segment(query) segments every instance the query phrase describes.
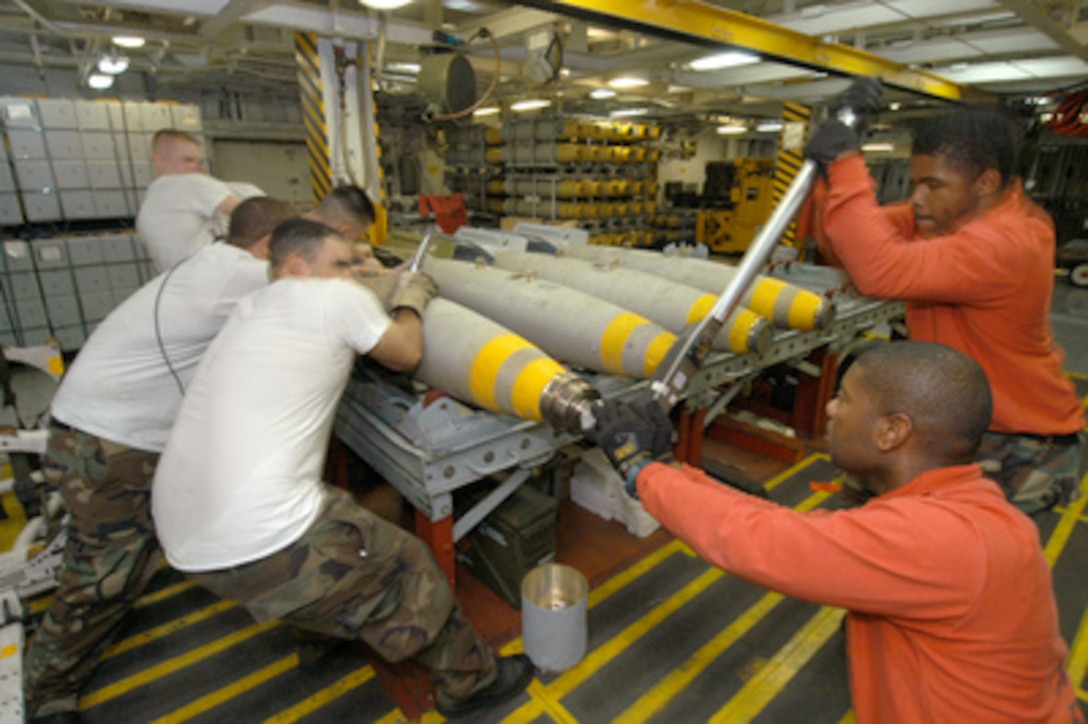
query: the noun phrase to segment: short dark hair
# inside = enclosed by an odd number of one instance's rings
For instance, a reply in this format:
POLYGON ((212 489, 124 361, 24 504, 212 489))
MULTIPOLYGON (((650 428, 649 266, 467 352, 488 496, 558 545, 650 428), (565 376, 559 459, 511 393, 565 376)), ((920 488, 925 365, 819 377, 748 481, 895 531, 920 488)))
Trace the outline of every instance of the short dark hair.
POLYGON ((332 211, 334 215, 364 226, 375 223, 376 217, 376 212, 373 204, 364 190, 354 185, 340 185, 331 190, 321 201, 318 205, 319 209, 332 211))
POLYGON ((978 105, 966 105, 957 108, 925 123, 918 131, 913 139, 912 155, 938 155, 943 156, 966 171, 976 175, 990 169, 996 169, 1002 177, 1002 187, 1006 187, 1013 177, 1021 135, 1011 121, 997 110, 978 105))
POLYGON ((341 236, 334 230, 324 224, 306 219, 294 218, 279 224, 273 231, 269 246, 269 259, 273 270, 280 269, 290 253, 298 253, 309 262, 313 262, 328 237, 342 240, 341 236))
POLYGON ((943 458, 950 464, 968 462, 976 453, 983 434, 991 423, 993 406, 990 385, 982 368, 971 358, 959 351, 941 344, 929 342, 902 341, 876 345, 859 356, 855 363, 881 415, 905 414, 911 418, 915 432, 936 456, 943 458))
POLYGON ((280 200, 262 196, 247 199, 241 202, 232 213, 230 218, 227 243, 245 249, 250 247, 264 236, 273 232, 275 228, 285 221, 297 217, 299 213, 289 204, 280 200))

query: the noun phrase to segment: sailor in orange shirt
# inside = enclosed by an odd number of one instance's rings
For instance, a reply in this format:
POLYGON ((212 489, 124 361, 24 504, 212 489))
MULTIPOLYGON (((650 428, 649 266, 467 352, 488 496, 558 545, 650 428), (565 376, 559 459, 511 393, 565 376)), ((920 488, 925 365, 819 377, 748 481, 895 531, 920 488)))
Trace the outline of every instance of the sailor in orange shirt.
POLYGON ((1033 522, 1012 506, 972 460, 993 413, 990 389, 982 369, 965 354, 936 343, 894 342, 868 350, 846 371, 839 394, 828 404, 830 449, 834 464, 864 481, 877 494, 860 508, 801 513, 721 484, 692 467, 667 464, 671 427, 657 404, 603 403, 589 438, 601 446, 648 511, 708 562, 752 583, 810 602, 847 608, 846 629, 852 699, 858 722, 1085 722, 1064 666, 1068 649, 1061 637, 1050 572, 1033 522))
MULTIPOLYGON (((995 414, 978 456, 985 473, 1000 483, 1010 500, 1030 514, 1072 499, 1085 470, 1084 415, 1072 382, 1062 375, 1063 352, 1054 344, 1049 317, 1054 280, 1055 230, 1049 215, 1025 196, 1019 180, 1013 177, 1019 134, 1005 117, 990 109, 963 106, 930 121, 914 136, 910 164, 913 189, 906 202, 879 207, 873 182, 858 149, 858 133, 832 117, 816 132, 805 153, 822 165, 829 188, 817 214, 824 248, 843 265, 861 294, 905 300, 910 339, 943 343, 966 353, 984 368, 993 390, 995 414)), ((834 103, 873 112, 879 107, 880 81, 861 77, 834 103)))

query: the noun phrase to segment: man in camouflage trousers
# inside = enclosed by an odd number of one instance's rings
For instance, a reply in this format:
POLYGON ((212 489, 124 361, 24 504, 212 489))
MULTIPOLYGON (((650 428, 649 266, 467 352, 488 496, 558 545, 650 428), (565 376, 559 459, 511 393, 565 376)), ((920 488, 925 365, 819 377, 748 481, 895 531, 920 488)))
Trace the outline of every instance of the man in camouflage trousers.
POLYGON ((37 722, 77 722, 78 695, 136 599, 143 593, 162 558, 149 508, 151 480, 187 384, 199 360, 238 300, 268 283, 267 248, 273 227, 297 214, 284 202, 262 197, 244 201, 232 215, 228 243, 209 246, 141 288, 114 310, 95 330, 65 376, 52 403, 50 436, 43 466, 47 481, 58 486, 71 516, 58 591, 28 649, 24 666, 28 719, 37 722))
POLYGON ((187 392, 155 474, 152 502, 157 533, 170 564, 222 597, 241 602, 257 620, 280 619, 303 631, 346 640, 361 640, 391 662, 412 658, 430 669, 438 710, 448 718, 464 716, 518 697, 533 678, 533 666, 525 655, 496 658, 467 622, 447 580, 421 540, 359 506, 343 492, 323 483, 324 461, 338 403, 359 353, 394 371, 411 371, 422 359, 422 313, 437 290, 423 272, 402 271, 389 299, 390 319, 377 296, 352 280, 352 247, 341 235, 307 220, 293 220, 276 228, 269 251, 274 282, 241 302, 205 356, 187 392))
POLYGON ((1088 471, 1088 443, 1083 432, 1060 436, 1006 435, 988 432, 983 437, 977 457, 984 474, 1000 484, 1006 495, 1012 503, 1029 515, 1048 509, 1059 503, 1075 500, 1079 496, 1078 485, 1088 471))
POLYGON ((430 670, 441 703, 464 699, 496 677, 493 654, 468 623, 449 585, 423 541, 357 505, 343 490, 327 488, 328 499, 316 521, 300 540, 260 561, 220 571, 190 574, 192 581, 224 598, 242 602, 258 621, 279 619, 301 631, 338 639, 360 639, 390 662, 399 662, 412 657, 430 670))

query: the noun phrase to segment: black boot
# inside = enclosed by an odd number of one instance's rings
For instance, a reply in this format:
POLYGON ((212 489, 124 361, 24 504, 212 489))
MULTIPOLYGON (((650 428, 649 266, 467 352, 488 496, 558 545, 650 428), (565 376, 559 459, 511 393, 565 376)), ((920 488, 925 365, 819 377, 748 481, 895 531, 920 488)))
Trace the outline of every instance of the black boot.
POLYGON ((523 654, 496 659, 497 676, 492 684, 461 701, 447 706, 438 705, 438 712, 448 719, 459 718, 509 701, 521 694, 532 680, 535 672, 534 667, 529 658, 523 654))

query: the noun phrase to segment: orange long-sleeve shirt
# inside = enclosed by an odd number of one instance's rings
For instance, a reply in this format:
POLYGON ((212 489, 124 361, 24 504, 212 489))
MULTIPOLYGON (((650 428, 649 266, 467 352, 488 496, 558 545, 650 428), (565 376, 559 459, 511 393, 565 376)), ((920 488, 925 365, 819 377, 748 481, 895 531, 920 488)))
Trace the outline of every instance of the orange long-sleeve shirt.
POLYGON ((650 464, 636 480, 642 503, 667 529, 693 547, 706 561, 752 583, 807 601, 847 608, 847 643, 854 708, 859 722, 1084 722, 1063 664, 1068 649, 1060 635, 1050 573, 1033 522, 1006 502, 997 485, 982 478, 977 464, 928 471, 907 485, 852 510, 801 513, 726 487, 693 468, 650 464))
POLYGON ((1045 212, 1026 198, 1018 185, 1007 192, 1004 202, 981 219, 970 222, 952 234, 926 239, 917 236, 911 207, 907 204, 879 207, 873 190, 874 185, 861 156, 851 156, 828 166, 830 189, 823 214, 823 229, 836 256, 863 295, 906 300, 908 329, 912 339, 942 343, 966 353, 983 367, 994 393, 994 411, 991 431, 1063 436, 1084 428, 1084 416, 1072 382, 1062 376, 1062 352, 1054 344, 1049 318, 1054 273, 1055 236, 1052 222, 1045 212))

